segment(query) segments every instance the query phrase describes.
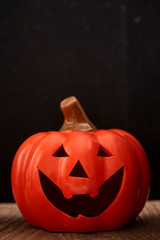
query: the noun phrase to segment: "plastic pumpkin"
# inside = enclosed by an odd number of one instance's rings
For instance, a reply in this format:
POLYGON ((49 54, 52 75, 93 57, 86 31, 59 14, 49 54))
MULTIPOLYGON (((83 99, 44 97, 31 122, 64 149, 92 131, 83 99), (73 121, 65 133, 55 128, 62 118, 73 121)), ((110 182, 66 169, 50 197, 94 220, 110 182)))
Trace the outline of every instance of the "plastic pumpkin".
POLYGON ((34 135, 29 138, 21 145, 16 154, 13 161, 11 176, 12 191, 19 208, 24 217, 31 225, 45 229, 49 231, 72 232, 89 232, 105 230, 119 229, 136 218, 142 209, 148 196, 150 184, 150 171, 148 161, 145 153, 141 145, 132 135, 125 131, 119 129, 97 130, 87 117, 78 100, 74 96, 61 101, 61 108, 64 115, 64 123, 60 131, 41 132, 34 135))

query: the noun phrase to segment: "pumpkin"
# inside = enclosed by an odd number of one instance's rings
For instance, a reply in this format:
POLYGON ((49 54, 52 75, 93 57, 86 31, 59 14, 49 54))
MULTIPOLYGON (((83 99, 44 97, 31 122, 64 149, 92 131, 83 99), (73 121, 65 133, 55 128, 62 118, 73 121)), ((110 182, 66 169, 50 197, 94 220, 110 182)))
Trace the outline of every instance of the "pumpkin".
POLYGON ((11 182, 13 194, 19 208, 24 217, 31 225, 45 229, 49 231, 68 232, 88 232, 117 229, 121 228, 136 218, 142 209, 148 196, 150 184, 150 171, 147 157, 141 145, 132 135, 125 131, 119 129, 97 130, 87 117, 78 100, 74 97, 69 97, 61 102, 61 108, 64 115, 64 123, 60 131, 41 132, 30 137, 21 145, 16 154, 13 161, 11 175, 11 182))

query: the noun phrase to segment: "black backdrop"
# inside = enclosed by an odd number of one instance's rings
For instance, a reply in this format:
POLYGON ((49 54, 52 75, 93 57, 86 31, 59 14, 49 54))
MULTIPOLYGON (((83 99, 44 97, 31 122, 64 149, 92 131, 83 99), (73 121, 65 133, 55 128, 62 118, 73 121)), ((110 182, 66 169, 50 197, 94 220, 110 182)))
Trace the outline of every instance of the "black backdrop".
POLYGON ((160 36, 160 28, 159 1, 149 0, 142 1, 136 0, 132 1, 122 0, 104 0, 100 1, 89 0, 85 1, 75 0, 68 1, 64 0, 26 0, 0 0, 0 33, 1 37, 0 52, 0 85, 1 139, 0 196, 0 201, 13 201, 10 184, 10 170, 13 157, 20 144, 29 136, 39 131, 58 130, 62 124, 63 120, 59 107, 59 101, 71 95, 75 95, 84 107, 89 117, 98 128, 121 128, 127 130, 139 139, 145 149, 149 159, 152 175, 152 182, 150 199, 160 198, 160 183, 159 179, 160 171, 159 147, 160 141, 160 36))

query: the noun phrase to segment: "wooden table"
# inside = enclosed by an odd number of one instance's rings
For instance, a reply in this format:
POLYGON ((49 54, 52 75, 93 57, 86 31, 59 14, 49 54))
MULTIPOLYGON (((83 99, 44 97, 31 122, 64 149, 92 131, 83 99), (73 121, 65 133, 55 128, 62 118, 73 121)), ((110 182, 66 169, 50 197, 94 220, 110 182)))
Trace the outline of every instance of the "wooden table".
POLYGON ((119 240, 123 239, 124 240, 129 239, 127 240, 142 239, 146 240, 148 239, 153 240, 155 239, 160 240, 160 201, 148 201, 145 206, 143 210, 137 219, 130 225, 121 230, 91 233, 53 233, 45 231, 44 230, 32 227, 24 220, 15 203, 8 203, 0 204, 0 240, 23 240, 21 239, 30 240, 61 240, 67 240, 65 239, 72 240, 93 240, 97 239, 97 240, 101 239, 110 240, 119 240))

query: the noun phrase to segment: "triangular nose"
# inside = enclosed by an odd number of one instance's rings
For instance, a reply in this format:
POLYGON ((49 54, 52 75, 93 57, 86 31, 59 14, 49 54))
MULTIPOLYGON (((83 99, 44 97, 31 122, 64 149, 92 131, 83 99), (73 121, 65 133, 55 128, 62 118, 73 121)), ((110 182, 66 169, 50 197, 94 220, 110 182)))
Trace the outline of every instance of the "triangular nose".
POLYGON ((76 164, 69 175, 69 176, 74 177, 79 177, 88 178, 88 177, 83 168, 79 160, 78 160, 76 164))

